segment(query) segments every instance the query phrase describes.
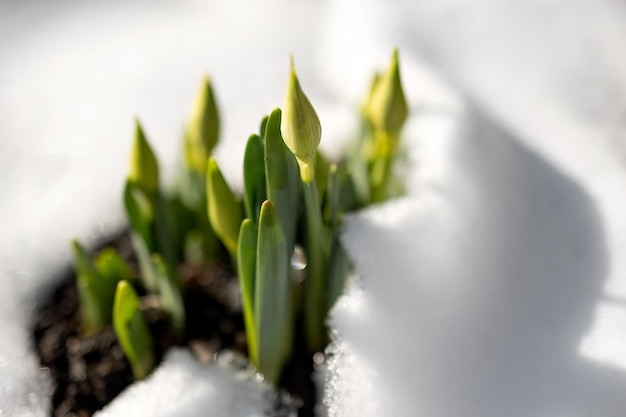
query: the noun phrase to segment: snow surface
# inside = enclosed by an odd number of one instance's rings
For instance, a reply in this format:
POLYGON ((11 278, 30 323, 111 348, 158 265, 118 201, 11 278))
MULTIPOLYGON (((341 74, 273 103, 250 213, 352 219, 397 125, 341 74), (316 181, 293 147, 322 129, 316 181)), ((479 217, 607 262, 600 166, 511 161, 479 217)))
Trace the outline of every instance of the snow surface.
MULTIPOLYGON (((331 354, 325 400, 330 416, 545 417, 621 417, 626 414, 626 237, 626 53, 626 5, 618 0, 568 1, 457 0, 427 1, 338 0, 301 2, 203 1, 57 2, 5 0, 0 5, 0 297, 0 416, 46 416, 52 383, 35 359, 28 330, 33 309, 69 266, 68 240, 75 236, 92 245, 124 225, 118 196, 126 170, 133 116, 138 115, 169 172, 176 161, 181 126, 203 73, 211 71, 223 110, 225 139, 217 152, 229 180, 239 184, 244 142, 263 114, 282 103, 288 53, 294 53, 302 81, 325 126, 322 146, 336 154, 355 120, 347 116, 361 98, 373 68, 385 66, 392 46, 400 46, 403 76, 415 115, 406 130, 411 168, 408 196, 348 218, 344 239, 358 267, 359 277, 334 311, 331 321, 338 337, 331 354)), ((196 367, 179 351, 147 383, 131 387, 106 413, 117 416, 131 403, 139 415, 151 415, 155 395, 166 396, 177 391, 163 391, 159 380, 194 378, 186 404, 190 416, 210 414, 204 395, 229 398, 235 379, 212 383, 223 370, 196 367)), ((258 400, 258 388, 249 389, 251 402, 258 400)))
POLYGON ((217 416, 246 417, 264 417, 273 405, 273 391, 270 387, 255 380, 254 372, 246 368, 240 369, 233 365, 233 358, 223 358, 211 366, 203 366, 186 350, 178 348, 169 352, 161 366, 144 381, 136 383, 124 391, 115 401, 100 412, 96 413, 95 417, 132 417, 141 415, 160 417, 189 417, 198 416, 200 411, 217 416))
MULTIPOLYGON (((397 16, 396 24, 368 37, 367 44, 382 47, 392 40, 402 39, 409 50, 417 50, 472 98, 473 104, 452 104, 431 108, 414 101, 413 108, 422 110, 406 133, 415 170, 410 177, 410 196, 348 218, 344 241, 358 266, 359 278, 331 315, 338 341, 332 346, 326 400, 330 416, 416 415, 449 417, 623 416, 626 412, 626 307, 624 293, 626 282, 626 172, 624 162, 626 98, 626 11, 623 3, 613 2, 532 2, 437 2, 387 7, 379 1, 357 19, 346 19, 344 12, 353 2, 339 1, 335 18, 356 33, 364 33, 384 16, 397 16)), ((342 65, 340 47, 329 52, 337 66, 342 65)), ((419 75, 405 72, 404 79, 419 75)))
POLYGON ((610 275, 610 249, 598 199, 507 132, 467 107, 462 112, 424 111, 407 131, 417 141, 411 154, 418 167, 408 196, 347 218, 344 240, 361 276, 333 312, 332 322, 339 336, 331 360, 328 400, 331 416, 423 415, 434 416, 621 416, 626 408, 626 377, 624 321, 626 310, 617 299, 608 298, 604 286, 610 275))

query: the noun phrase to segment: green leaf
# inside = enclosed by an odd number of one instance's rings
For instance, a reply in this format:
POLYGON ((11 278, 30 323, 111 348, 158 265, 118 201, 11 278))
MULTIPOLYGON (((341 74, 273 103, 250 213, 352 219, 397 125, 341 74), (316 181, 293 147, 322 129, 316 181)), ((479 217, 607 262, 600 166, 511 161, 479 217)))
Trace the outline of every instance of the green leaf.
POLYGON ((138 186, 146 195, 151 196, 157 192, 159 187, 159 171, 157 159, 145 136, 139 120, 136 120, 136 125, 135 134, 131 156, 130 172, 128 178, 130 182, 138 186))
POLYGON ((233 258, 236 259, 236 251, 240 226, 243 219, 243 214, 241 204, 237 200, 222 174, 215 159, 211 157, 208 162, 207 171, 207 183, 208 217, 211 225, 216 234, 224 244, 227 249, 233 258))
MULTIPOLYGON (((176 264, 176 244, 178 240, 175 226, 176 220, 176 207, 173 200, 168 200, 160 193, 156 193, 152 198, 148 198, 142 190, 128 180, 124 192, 124 201, 132 232, 130 237, 141 264, 147 262, 151 253, 156 252, 162 253, 171 268, 176 264), (138 244, 137 239, 143 241, 142 245, 138 244)), ((153 291, 156 289, 153 279, 149 276, 143 279, 147 288, 153 291)))
POLYGON ((88 333, 97 332, 110 322, 113 290, 107 289, 107 283, 102 279, 85 250, 78 241, 72 240, 71 244, 77 276, 77 288, 80 304, 83 330, 88 333))
POLYGON ((276 210, 269 200, 262 204, 259 224, 258 237, 255 289, 254 293, 255 325, 257 331, 258 353, 258 369, 269 381, 276 383, 279 379, 283 368, 291 354, 293 347, 293 328, 294 324, 293 309, 294 294, 293 285, 289 275, 290 257, 287 248, 287 244, 282 226, 276 210))
POLYGON ((305 300, 304 318, 306 342, 311 353, 321 351, 327 343, 327 331, 325 325, 325 321, 327 309, 327 273, 329 249, 328 231, 322 220, 321 209, 315 180, 310 182, 303 182, 304 212, 304 246, 307 259, 305 287, 305 300))
MULTIPOLYGON (((349 171, 348 161, 345 161, 337 165, 336 178, 332 180, 337 184, 338 191, 339 209, 341 213, 355 210, 361 206, 360 196, 353 176, 351 171, 349 171)), ((329 184, 331 181, 329 178, 329 184)))
POLYGON ((347 254, 340 242, 339 237, 343 214, 344 205, 352 205, 355 203, 354 194, 351 194, 351 183, 348 176, 345 164, 332 164, 330 168, 325 210, 325 221, 328 226, 329 242, 329 254, 327 278, 327 303, 325 315, 330 310, 339 296, 343 293, 347 276, 351 269, 351 264, 347 254), (347 200, 352 197, 352 201, 347 200))
POLYGON ((373 75, 370 83, 370 87, 368 91, 368 95, 366 99, 361 106, 361 114, 364 119, 369 123, 371 128, 371 123, 369 119, 369 110, 370 112, 369 106, 371 102, 379 82, 382 77, 382 74, 376 71, 373 75))
POLYGON ((153 342, 145 319, 140 309, 140 305, 136 292, 127 281, 120 281, 117 286, 113 308, 113 324, 120 344, 130 364, 135 378, 142 379, 149 374, 154 365, 153 342))
POLYGON ((161 305, 164 311, 169 315, 172 325, 180 335, 184 334, 185 324, 185 311, 182 296, 178 282, 163 260, 161 256, 157 254, 152 254, 152 261, 161 305))
POLYGON ((135 231, 142 239, 151 252, 155 245, 152 233, 152 225, 156 214, 153 202, 146 195, 140 188, 129 180, 127 180, 125 185, 124 194, 124 204, 131 229, 135 231))
POLYGON ((341 192, 342 192, 340 180, 341 173, 337 164, 332 164, 329 168, 327 179, 326 194, 324 198, 324 207, 323 218, 325 223, 331 227, 340 221, 341 199, 341 192))
POLYGON ((244 183, 244 202, 247 217, 258 223, 261 204, 267 199, 265 167, 264 154, 265 153, 263 142, 259 136, 252 134, 248 140, 244 155, 243 175, 244 183))
POLYGON ((250 219, 245 219, 242 223, 239 235, 238 250, 238 272, 239 280, 242 296, 244 319, 248 346, 249 356, 252 362, 255 366, 259 365, 258 359, 257 336, 255 324, 254 296, 258 230, 256 224, 250 219))
POLYGON ((199 230, 195 229, 190 231, 185 235, 184 244, 184 255, 185 261, 193 265, 200 266, 204 259, 204 238, 203 233, 199 230))
MULTIPOLYGON (((359 208, 369 204, 371 200, 370 189, 370 180, 368 170, 368 155, 370 154, 363 149, 371 145, 372 138, 368 136, 362 138, 358 143, 350 147, 348 153, 348 157, 346 161, 349 174, 349 181, 355 197, 355 208, 359 208)), ((364 136, 368 133, 363 132, 364 136)))
POLYGON ((297 230, 299 190, 300 180, 298 173, 298 167, 294 156, 285 145, 280 132, 281 116, 281 109, 275 109, 271 114, 268 120, 265 133, 265 166, 267 186, 267 196, 278 212, 285 234, 289 250, 293 250, 297 230))
POLYGON ((343 213, 346 207, 353 208, 356 204, 356 199, 345 163, 335 164, 330 164, 323 216, 328 232, 328 245, 329 249, 328 264, 326 275, 327 299, 324 315, 327 315, 337 299, 343 293, 347 276, 352 266, 347 254, 339 240, 343 213))
POLYGON ((162 254, 169 267, 174 268, 177 263, 177 253, 178 245, 175 245, 177 241, 176 237, 175 210, 171 200, 165 197, 162 193, 158 193, 155 200, 156 214, 153 229, 153 234, 156 238, 156 244, 153 251, 162 254))
POLYGON ((130 236, 132 245, 136 255, 139 266, 141 279, 144 285, 149 292, 154 293, 158 291, 156 273, 153 266, 151 258, 151 254, 143 239, 137 232, 131 231, 130 236))
POLYGON ((115 249, 110 247, 106 247, 100 252, 96 258, 95 263, 95 267, 103 281, 110 284, 111 288, 115 288, 119 280, 128 280, 132 279, 132 273, 130 268, 115 249))
POLYGON ((268 119, 269 119, 269 116, 265 116, 262 120, 260 126, 259 133, 260 131, 259 136, 260 138, 264 138, 268 119))
POLYGON ((175 214, 178 236, 183 245, 199 243, 203 255, 195 260, 205 260, 217 258, 222 247, 211 226, 207 215, 206 176, 206 171, 201 173, 183 168, 180 173, 177 192, 178 192, 177 205, 175 210, 175 214), (188 236, 191 232, 193 236, 193 240, 188 240, 188 236))
POLYGON ((195 211, 199 209, 203 209, 203 203, 206 199, 206 191, 205 180, 206 178, 205 171, 197 171, 185 166, 180 169, 177 185, 177 193, 183 205, 191 211, 195 211))
POLYGON ((317 155, 315 159, 315 181, 318 187, 318 191, 319 199, 323 200, 325 194, 328 181, 329 174, 330 164, 324 155, 318 150, 317 155))
POLYGON ((191 118, 184 137, 185 149, 185 160, 187 167, 196 172, 203 173, 205 169, 207 159, 218 141, 220 126, 219 114, 210 78, 207 76, 202 79, 202 85, 193 110, 191 118))
POLYGON ((328 298, 327 314, 334 305, 336 301, 344 292, 347 278, 352 268, 352 263, 351 263, 347 253, 341 244, 338 238, 338 235, 334 235, 331 242, 331 247, 328 271, 328 277, 327 300, 328 298))

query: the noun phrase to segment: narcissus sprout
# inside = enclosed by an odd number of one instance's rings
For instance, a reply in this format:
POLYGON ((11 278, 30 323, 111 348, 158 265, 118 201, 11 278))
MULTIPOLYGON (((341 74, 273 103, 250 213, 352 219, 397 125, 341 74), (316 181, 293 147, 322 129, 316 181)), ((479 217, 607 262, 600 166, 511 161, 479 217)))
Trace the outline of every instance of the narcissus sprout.
POLYGON ((243 172, 243 195, 237 195, 225 179, 212 152, 219 140, 220 122, 216 97, 209 76, 203 79, 198 97, 183 135, 182 157, 176 190, 170 194, 161 189, 158 161, 140 122, 136 121, 129 174, 123 191, 123 200, 129 222, 131 242, 136 256, 140 279, 134 278, 131 267, 112 249, 106 249, 93 262, 79 242, 72 242, 84 332, 95 332, 112 323, 136 378, 144 378, 154 366, 153 340, 144 317, 137 289, 151 297, 168 317, 172 329, 182 336, 185 331, 184 285, 177 272, 182 264, 200 264, 227 254, 238 276, 249 356, 251 361, 269 382, 279 383, 284 367, 293 355, 297 338, 303 338, 310 354, 322 351, 328 342, 326 315, 343 290, 351 265, 339 239, 344 213, 394 196, 398 192, 389 185, 393 182, 393 165, 398 153, 402 128, 408 114, 408 107, 401 83, 398 54, 395 50, 388 71, 375 77, 362 110, 363 133, 350 153, 340 160, 330 161, 318 149, 322 136, 322 128, 317 112, 301 86, 292 57, 283 109, 274 110, 262 120, 259 132, 250 136, 245 150, 243 172))

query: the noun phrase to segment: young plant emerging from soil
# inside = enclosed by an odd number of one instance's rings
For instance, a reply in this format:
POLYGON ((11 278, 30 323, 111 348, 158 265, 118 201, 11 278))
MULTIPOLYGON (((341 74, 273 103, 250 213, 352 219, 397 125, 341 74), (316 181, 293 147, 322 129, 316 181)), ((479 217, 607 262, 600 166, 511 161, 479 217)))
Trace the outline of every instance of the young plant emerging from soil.
POLYGON ((292 58, 284 106, 262 120, 259 133, 250 136, 245 150, 243 172, 243 195, 237 195, 226 181, 212 152, 218 142, 220 118, 210 78, 204 78, 195 107, 184 132, 182 164, 174 193, 165 193, 160 184, 159 163, 138 120, 136 124, 129 174, 124 188, 123 199, 130 226, 129 236, 134 256, 121 256, 115 249, 106 248, 92 260, 78 241, 72 242, 76 271, 76 286, 80 307, 82 334, 91 335, 113 328, 135 379, 146 377, 162 355, 165 346, 190 340, 188 322, 197 326, 198 317, 190 317, 188 270, 200 270, 220 259, 227 262, 238 277, 245 330, 245 344, 250 361, 268 382, 279 384, 286 365, 304 350, 309 357, 325 348, 328 338, 326 315, 343 290, 350 263, 338 239, 344 213, 385 200, 401 193, 400 183, 393 175, 393 164, 398 154, 401 130, 409 112, 399 74, 398 52, 394 51, 390 66, 384 74, 376 74, 361 112, 362 135, 345 157, 338 161, 330 161, 318 151, 322 130, 317 113, 301 87, 292 58), (156 310, 161 318, 161 330, 154 335, 154 321, 148 318, 156 310), (169 341, 164 344, 160 339, 165 333, 169 341))

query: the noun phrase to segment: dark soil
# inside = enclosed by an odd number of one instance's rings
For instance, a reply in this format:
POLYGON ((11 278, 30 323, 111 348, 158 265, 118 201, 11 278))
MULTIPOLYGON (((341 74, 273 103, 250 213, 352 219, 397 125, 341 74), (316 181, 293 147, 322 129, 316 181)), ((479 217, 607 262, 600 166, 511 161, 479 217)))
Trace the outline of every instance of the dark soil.
MULTIPOLYGON (((82 335, 75 280, 73 274, 54 292, 48 304, 42 307, 34 331, 35 345, 41 359, 42 366, 48 368, 56 383, 56 389, 53 395, 51 417, 69 416, 88 417, 110 402, 125 388, 133 382, 132 373, 111 326, 96 335, 82 335)), ((170 347, 177 345, 188 346, 200 362, 210 362, 217 351, 228 349, 247 355, 246 339, 238 292, 237 279, 226 264, 218 261, 200 267, 186 266, 179 271, 184 283, 187 324, 186 333, 182 338, 171 331, 162 313, 148 305, 144 310, 156 342, 156 355, 159 362, 170 347)), ((312 359, 301 344, 297 342, 295 357, 285 369, 281 385, 300 406, 298 416, 312 417, 315 403, 315 387, 311 379, 312 359)), ((124 235, 112 244, 132 266, 135 262, 128 237, 124 235)), ((278 401, 275 415, 281 415, 280 406, 278 401)))

